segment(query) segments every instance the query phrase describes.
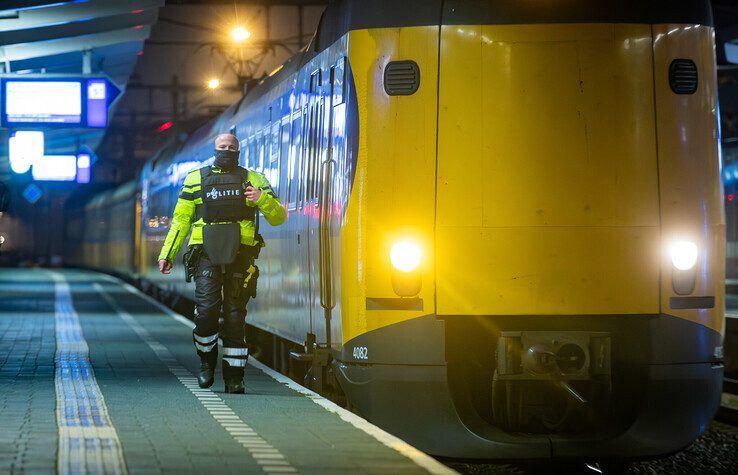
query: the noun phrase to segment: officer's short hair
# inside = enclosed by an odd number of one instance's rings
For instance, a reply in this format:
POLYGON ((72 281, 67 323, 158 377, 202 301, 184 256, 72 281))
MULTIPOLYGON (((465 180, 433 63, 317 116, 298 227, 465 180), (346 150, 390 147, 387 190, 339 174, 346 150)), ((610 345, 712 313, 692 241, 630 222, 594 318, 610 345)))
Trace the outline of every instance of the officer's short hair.
POLYGON ((214 142, 218 142, 219 139, 228 137, 232 137, 237 146, 240 148, 240 144, 237 137, 234 134, 230 133, 224 133, 217 135, 214 141, 214 142))

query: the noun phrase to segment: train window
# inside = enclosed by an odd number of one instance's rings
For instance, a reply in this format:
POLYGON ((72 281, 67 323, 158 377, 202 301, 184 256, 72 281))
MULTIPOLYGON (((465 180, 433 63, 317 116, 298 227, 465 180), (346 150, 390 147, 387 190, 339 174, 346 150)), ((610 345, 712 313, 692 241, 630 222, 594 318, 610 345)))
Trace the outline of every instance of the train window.
POLYGON ((251 169, 255 169, 256 159, 256 151, 257 153, 256 141, 254 137, 249 139, 248 147, 249 151, 248 155, 249 159, 247 163, 247 168, 251 169))
POLYGON ((268 152, 268 147, 270 142, 268 133, 268 129, 264 131, 266 132, 266 136, 261 133, 257 140, 258 151, 257 156, 256 170, 260 173, 263 173, 265 158, 265 156, 268 152))
POLYGON ((279 154, 280 138, 280 121, 277 121, 272 127, 272 154, 279 154))
POLYGON ((245 140, 241 143, 241 155, 243 159, 243 163, 245 167, 248 167, 249 160, 250 150, 248 146, 248 142, 249 141, 245 140))
POLYGON ((297 203, 299 175, 299 159, 301 151, 302 116, 302 114, 297 113, 292 122, 292 130, 291 134, 292 140, 292 144, 290 148, 287 171, 288 175, 288 209, 293 210, 297 209, 297 203))
POLYGON ((304 191, 304 201, 308 203, 312 194, 311 186, 312 182, 312 159, 314 147, 314 132, 315 128, 314 123, 314 105, 311 103, 309 111, 307 130, 307 136, 305 160, 306 173, 304 178, 305 182, 304 191))
POLYGON ((281 149, 280 144, 280 124, 279 121, 272 126, 271 142, 272 141, 269 159, 265 173, 268 180, 275 193, 278 191, 279 185, 278 178, 279 180, 279 158, 281 149))
POLYGON ((304 178, 305 183, 304 190, 304 202, 309 202, 314 198, 315 192, 316 157, 319 144, 318 121, 318 107, 320 94, 321 78, 321 70, 319 69, 311 74, 310 81, 310 91, 308 111, 308 120, 306 125, 307 133, 306 154, 305 158, 306 162, 306 172, 304 178))
POLYGON ((281 138, 279 158, 276 169, 277 179, 277 187, 274 192, 279 196, 284 198, 280 191, 284 188, 282 188, 284 180, 281 172, 283 163, 288 160, 290 148, 290 124, 287 120, 281 127, 281 138))
POLYGON ((321 159, 321 154, 323 134, 323 126, 324 102, 322 97, 316 102, 315 107, 314 143, 312 163, 311 189, 312 193, 310 198, 314 200, 318 198, 320 182, 319 172, 321 159))
POLYGON ((306 105, 303 109, 301 122, 302 120, 301 137, 302 145, 299 156, 299 177, 297 181, 298 185, 298 205, 301 210, 305 202, 306 179, 307 161, 309 157, 309 149, 310 145, 309 140, 309 132, 310 128, 309 121, 308 106, 306 105))
POLYGON ((317 92, 321 84, 321 70, 319 69, 317 70, 311 74, 310 81, 310 87, 309 92, 312 93, 317 92))
POLYGON ((264 130, 262 138, 264 143, 262 155, 260 157, 259 172, 264 174, 268 166, 270 160, 272 139, 271 138, 271 130, 268 125, 264 130))
POLYGON ((263 138, 264 144, 263 153, 260 161, 259 168, 260 173, 264 174, 267 168, 270 161, 272 145, 271 131, 268 125, 264 130, 263 138))
POLYGON ((310 107, 309 133, 310 135, 308 147, 309 152, 308 159, 308 170, 306 192, 306 201, 310 201, 314 199, 316 195, 316 184, 317 164, 319 156, 320 138, 319 104, 319 100, 315 96, 310 107))
POLYGON ((259 164, 260 160, 260 156, 262 155, 263 151, 263 143, 261 135, 257 135, 255 138, 255 153, 252 168, 254 171, 258 171, 259 164))
POLYGON ((345 57, 339 58, 331 69, 332 106, 339 105, 343 103, 345 99, 345 57))

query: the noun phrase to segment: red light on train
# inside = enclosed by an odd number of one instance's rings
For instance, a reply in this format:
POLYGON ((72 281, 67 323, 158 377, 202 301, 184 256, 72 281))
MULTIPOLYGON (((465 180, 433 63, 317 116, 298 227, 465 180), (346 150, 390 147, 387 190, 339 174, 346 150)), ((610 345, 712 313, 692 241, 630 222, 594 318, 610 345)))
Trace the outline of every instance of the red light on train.
POLYGON ((734 195, 732 194, 728 194, 727 199, 728 201, 732 202, 734 198, 734 195))
POLYGON ((169 129, 173 126, 173 122, 171 121, 167 121, 163 123, 158 127, 157 132, 160 133, 165 131, 169 129))
POLYGON ((132 14, 139 14, 143 12, 145 10, 141 9, 136 9, 131 11, 132 14))

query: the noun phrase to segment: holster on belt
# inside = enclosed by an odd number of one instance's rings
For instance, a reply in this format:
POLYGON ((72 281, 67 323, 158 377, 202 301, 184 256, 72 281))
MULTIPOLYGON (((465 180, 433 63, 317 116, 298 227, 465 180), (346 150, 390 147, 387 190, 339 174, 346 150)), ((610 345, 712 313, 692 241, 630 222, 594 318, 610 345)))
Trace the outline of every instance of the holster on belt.
POLYGON ((192 245, 188 250, 183 257, 183 262, 185 269, 185 279, 188 283, 192 281, 192 279, 196 273, 198 263, 203 251, 203 247, 200 245, 192 245))
POLYGON ((248 297, 255 298, 256 296, 257 282, 259 275, 259 268, 253 263, 249 265, 249 266, 246 272, 243 285, 243 290, 248 297))

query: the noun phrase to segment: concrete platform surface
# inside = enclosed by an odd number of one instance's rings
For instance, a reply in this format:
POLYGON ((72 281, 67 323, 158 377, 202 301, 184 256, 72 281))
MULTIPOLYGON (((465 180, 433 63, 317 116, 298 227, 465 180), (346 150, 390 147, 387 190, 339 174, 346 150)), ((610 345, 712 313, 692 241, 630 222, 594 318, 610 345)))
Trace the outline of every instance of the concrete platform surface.
POLYGON ((224 394, 220 373, 213 388, 201 390, 194 379, 200 364, 191 341, 192 324, 122 282, 106 275, 83 271, 0 269, 0 473, 129 473, 133 474, 186 473, 383 473, 455 473, 448 468, 396 438, 251 359, 246 374, 246 395, 224 394))

